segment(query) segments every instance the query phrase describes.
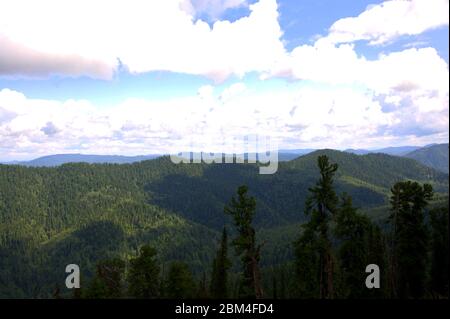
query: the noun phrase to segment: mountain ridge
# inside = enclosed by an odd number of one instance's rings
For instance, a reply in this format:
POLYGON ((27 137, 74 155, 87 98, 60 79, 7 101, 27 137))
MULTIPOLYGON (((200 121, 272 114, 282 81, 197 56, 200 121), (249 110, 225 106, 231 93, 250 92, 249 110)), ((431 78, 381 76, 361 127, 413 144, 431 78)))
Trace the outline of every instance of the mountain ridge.
POLYGON ((413 159, 425 165, 449 174, 449 143, 444 143, 442 144, 436 144, 425 147, 411 152, 406 154, 405 157, 413 159))
MULTIPOLYGON (((73 153, 63 153, 61 154, 52 154, 39 157, 29 160, 20 161, 18 160, 0 162, 0 164, 9 165, 19 165, 35 167, 49 167, 61 165, 67 163, 75 163, 79 162, 88 163, 111 163, 115 164, 132 163, 164 156, 169 154, 155 154, 128 156, 126 155, 108 155, 73 153)), ((408 146, 390 147, 370 150, 362 149, 346 149, 342 151, 360 155, 365 155, 371 153, 384 153, 392 155, 397 155, 401 156, 409 152, 422 148, 425 148, 436 144, 430 144, 422 147, 418 146, 408 146)), ((308 154, 321 149, 304 148, 306 149, 278 149, 279 161, 288 161, 307 154, 308 154)), ((192 157, 193 152, 187 152, 192 157)))

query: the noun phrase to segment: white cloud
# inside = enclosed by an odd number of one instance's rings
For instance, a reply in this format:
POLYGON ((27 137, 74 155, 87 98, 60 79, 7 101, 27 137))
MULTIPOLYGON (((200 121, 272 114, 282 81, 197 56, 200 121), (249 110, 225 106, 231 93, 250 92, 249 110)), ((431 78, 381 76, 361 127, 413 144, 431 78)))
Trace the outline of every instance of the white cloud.
POLYGON ((93 59, 70 53, 45 53, 35 50, 24 45, 13 41, 0 33, 0 75, 21 75, 33 77, 44 77, 52 74, 60 74, 66 76, 73 76, 92 75, 98 78, 105 79, 110 79, 113 75, 114 64, 103 61, 100 59, 93 59))
POLYGON ((201 86, 198 90, 198 96, 202 99, 211 99, 213 96, 214 90, 214 86, 210 85, 203 85, 205 86, 201 86))
POLYGON ((435 49, 431 47, 421 48, 413 48, 381 55, 377 59, 369 60, 362 56, 357 54, 353 44, 333 44, 325 38, 321 38, 312 45, 303 45, 295 48, 268 74, 263 75, 263 77, 276 76, 288 77, 300 80, 305 80, 335 84, 360 84, 379 93, 386 93, 391 90, 402 89, 412 91, 419 89, 428 90, 437 90, 441 92, 448 92, 449 79, 448 72, 448 66, 444 59, 440 57, 435 49))
MULTIPOLYGON (((383 111, 388 117, 377 117, 383 121, 371 121, 378 124, 372 127, 375 136, 382 137, 377 130, 384 131, 389 137, 400 136, 406 138, 426 138, 443 134, 448 138, 449 78, 448 65, 433 47, 412 48, 396 52, 383 53, 374 59, 369 59, 357 53, 353 42, 359 40, 368 40, 372 44, 379 44, 391 41, 401 35, 407 34, 411 35, 448 24, 448 1, 387 1, 380 5, 373 5, 357 17, 342 19, 333 24, 328 35, 317 39, 313 45, 302 45, 295 48, 282 59, 270 72, 261 74, 263 79, 275 76, 306 81, 313 86, 322 85, 340 87, 350 86, 356 92, 365 91, 373 96, 372 100, 379 101, 383 111)), ((311 140, 318 131, 326 132, 326 125, 320 123, 327 116, 317 114, 317 123, 310 123, 311 140)), ((351 117, 357 112, 356 103, 351 103, 345 116, 351 117)), ((318 96, 318 101, 326 97, 326 91, 323 96, 318 96)), ((333 120, 339 123, 340 119, 334 115, 333 120)))
MULTIPOLYGON (((333 25, 328 36, 317 39, 313 45, 301 45, 287 53, 280 40, 282 33, 278 21, 276 0, 261 0, 250 7, 250 15, 234 22, 218 21, 211 27, 205 22, 193 19, 200 11, 209 14, 202 1, 188 3, 183 0, 158 2, 136 0, 132 6, 122 0, 89 2, 85 0, 63 2, 50 0, 37 1, 0 1, 0 47, 7 49, 0 51, 0 75, 44 76, 55 73, 73 76, 88 75, 100 78, 112 78, 118 59, 132 72, 163 70, 208 76, 220 82, 232 75, 240 77, 249 72, 258 71, 263 79, 278 76, 300 81, 293 89, 255 90, 241 79, 222 90, 210 85, 203 86, 192 96, 162 100, 129 99, 108 109, 98 108, 88 101, 76 100, 60 101, 31 99, 19 92, 6 89, 0 91, 0 154, 11 157, 73 152, 115 154, 141 154, 186 150, 191 141, 209 151, 227 138, 255 133, 270 136, 278 140, 279 147, 364 147, 428 143, 448 140, 449 76, 447 64, 432 47, 414 48, 382 54, 372 60, 356 52, 354 41, 362 39, 374 44, 386 43, 403 34, 416 34, 448 23, 448 16, 442 17, 444 2, 430 0, 425 9, 422 1, 389 1, 381 5, 372 6, 356 18, 341 19, 333 25)), ((245 3, 237 0, 211 2, 219 12, 245 3)))
MULTIPOLYGON (((71 75, 87 75, 100 78, 110 78, 117 66, 117 58, 132 72, 142 72, 162 70, 192 74, 206 75, 220 82, 231 75, 243 76, 246 72, 267 70, 272 64, 284 54, 284 48, 280 38, 282 34, 278 21, 277 0, 262 0, 249 6, 250 15, 233 22, 217 20, 211 29, 208 24, 200 20, 194 21, 192 14, 187 14, 182 5, 184 0, 166 1, 153 1, 137 0, 132 3, 124 0, 74 1, 44 0, 39 1, 12 0, 0 2, 0 46, 8 48, 0 56, 0 75, 38 75, 45 76, 52 73, 61 73, 71 75)), ((244 4, 242 1, 219 1, 223 8, 233 7, 244 4)))
POLYGON ((203 87, 199 91, 205 93, 167 100, 129 99, 109 109, 98 108, 87 101, 77 100, 59 101, 31 99, 18 92, 6 89, 0 90, 0 147, 1 159, 35 157, 47 154, 80 152, 90 154, 145 154, 183 151, 187 149, 222 151, 221 144, 230 138, 256 134, 268 136, 277 141, 280 148, 307 147, 332 147, 337 148, 378 146, 385 141, 389 143, 412 140, 429 142, 431 136, 441 141, 448 137, 448 109, 442 112, 440 99, 431 104, 429 100, 418 100, 405 111, 401 108, 387 113, 383 111, 383 102, 370 91, 356 90, 351 86, 336 87, 330 86, 307 87, 297 86, 293 88, 259 92, 250 90, 227 99, 222 98, 224 92, 232 91, 240 85, 236 83, 214 95, 211 87, 203 87), (417 128, 425 133, 416 134, 417 128))
POLYGON ((328 38, 334 43, 351 42, 359 40, 368 40, 370 44, 375 45, 382 44, 393 40, 402 35, 415 35, 449 24, 449 0, 392 0, 386 1, 378 5, 373 5, 369 7, 357 17, 349 17, 338 20, 330 27, 328 38))
POLYGON ((448 93, 449 79, 448 66, 444 59, 440 57, 434 48, 428 47, 427 48, 411 49, 381 55, 377 60, 367 62, 363 69, 363 81, 371 88, 380 93, 386 93, 390 91, 398 91, 406 93, 420 90, 431 91, 439 91, 441 94, 448 93))
POLYGON ((246 83, 239 82, 237 83, 235 83, 228 87, 229 88, 224 89, 220 96, 220 99, 225 102, 232 98, 237 96, 245 92, 247 88, 245 84, 246 83))
POLYGON ((448 108, 448 102, 449 72, 447 63, 440 57, 435 49, 430 47, 418 49, 414 48, 380 55, 377 59, 368 60, 363 56, 359 56, 356 52, 353 44, 333 44, 325 38, 321 38, 313 45, 304 45, 296 48, 270 73, 263 75, 263 77, 280 76, 299 80, 303 80, 334 85, 351 85, 357 90, 369 90, 375 95, 383 97, 385 102, 393 106, 398 107, 407 105, 411 107, 418 107, 422 110, 427 109, 437 111, 442 111, 448 108))
POLYGON ((295 48, 277 65, 272 74, 273 75, 287 76, 296 79, 339 84, 340 83, 352 83, 357 81, 362 77, 361 73, 363 72, 360 67, 366 60, 363 58, 359 58, 355 51, 353 44, 344 44, 337 46, 327 41, 319 40, 313 45, 303 45, 295 48))

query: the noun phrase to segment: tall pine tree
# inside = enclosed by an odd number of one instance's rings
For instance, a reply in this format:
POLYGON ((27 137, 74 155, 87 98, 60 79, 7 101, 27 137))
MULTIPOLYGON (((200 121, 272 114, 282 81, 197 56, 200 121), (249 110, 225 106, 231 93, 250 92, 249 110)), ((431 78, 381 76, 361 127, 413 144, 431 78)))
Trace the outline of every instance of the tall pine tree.
POLYGON ((222 235, 221 243, 216 256, 213 262, 213 267, 211 279, 211 283, 210 290, 212 298, 223 299, 228 298, 228 271, 231 266, 231 262, 228 258, 228 238, 226 228, 224 227, 222 235))
POLYGON ((172 299, 182 299, 193 298, 195 293, 195 282, 191 273, 187 265, 184 262, 176 261, 171 263, 166 281, 165 290, 165 297, 172 299))
POLYGON ((361 298, 367 295, 368 290, 365 284, 366 275, 364 271, 369 262, 368 253, 368 241, 371 229, 371 221, 364 215, 358 213, 356 208, 353 207, 351 197, 344 193, 342 201, 336 220, 336 225, 335 230, 336 236, 340 241, 338 252, 339 263, 342 280, 341 297, 350 298, 361 298))
POLYGON ((401 298, 419 298, 423 296, 425 291, 426 274, 428 257, 427 249, 429 236, 427 228, 424 219, 424 210, 433 194, 432 186, 428 184, 421 185, 416 182, 407 181, 396 183, 391 190, 391 211, 390 220, 393 227, 391 249, 391 278, 393 296, 401 298))
POLYGON ((156 259, 156 250, 152 247, 148 245, 145 245, 141 247, 139 256, 130 260, 130 268, 128 276, 129 288, 129 294, 136 298, 158 298, 160 286, 159 281, 160 267, 156 259))
POLYGON ((259 264, 261 245, 256 245, 255 231, 252 225, 252 223, 256 208, 256 202, 254 198, 247 195, 248 190, 247 186, 239 186, 237 193, 239 198, 232 197, 230 205, 225 207, 225 213, 231 216, 237 229, 238 235, 232 243, 238 256, 241 256, 243 271, 242 278, 239 289, 239 298, 262 298, 263 294, 259 264))
POLYGON ((125 262, 119 258, 113 258, 115 259, 100 261, 97 265, 96 270, 96 274, 89 286, 86 292, 86 297, 91 299, 108 298, 119 298, 123 296, 124 282, 125 262))
MULTIPOLYGON (((318 165, 320 172, 320 177, 315 187, 309 189, 311 194, 306 203, 305 215, 310 216, 309 222, 303 225, 303 232, 300 238, 296 243, 296 254, 297 274, 301 285, 305 286, 304 292, 317 287, 318 291, 318 298, 334 298, 334 281, 335 263, 332 250, 332 244, 330 236, 330 223, 337 213, 338 198, 334 190, 333 183, 333 178, 338 166, 337 164, 331 164, 327 155, 318 156, 318 165), (315 273, 315 269, 318 269, 318 274, 315 273)), ((310 291, 314 294, 315 289, 310 291)))

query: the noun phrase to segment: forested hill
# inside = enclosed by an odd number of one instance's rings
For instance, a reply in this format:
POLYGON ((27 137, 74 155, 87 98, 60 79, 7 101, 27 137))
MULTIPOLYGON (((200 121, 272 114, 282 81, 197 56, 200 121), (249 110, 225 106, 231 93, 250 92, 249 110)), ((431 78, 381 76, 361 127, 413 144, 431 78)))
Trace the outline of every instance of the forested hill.
POLYGON ((166 157, 130 164, 67 164, 52 168, 37 168, 14 165, 0 165, 0 297, 46 297, 54 282, 64 282, 64 266, 71 263, 79 264, 83 270, 83 276, 90 277, 97 261, 111 256, 133 256, 141 244, 150 243, 159 248, 159 258, 164 261, 180 259, 187 262, 194 271, 200 273, 209 266, 219 232, 224 224, 231 223, 222 211, 238 186, 245 183, 257 202, 255 226, 270 242, 263 252, 265 265, 289 259, 289 246, 294 238, 289 236, 289 230, 303 221, 303 210, 309 187, 313 186, 318 178, 317 156, 325 154, 340 166, 335 180, 338 193, 348 192, 353 198, 354 204, 368 211, 381 212, 388 202, 389 189, 395 182, 407 179, 431 183, 440 196, 448 193, 448 175, 422 165, 413 160, 381 154, 356 155, 332 150, 321 150, 300 157, 292 161, 279 163, 278 173, 271 175, 259 175, 258 164, 174 164, 166 157))
POLYGON ((385 188, 388 192, 392 184, 400 180, 409 179, 419 181, 434 181, 436 187, 446 189, 448 186, 448 174, 443 173, 411 159, 388 155, 383 153, 377 153, 362 155, 349 154, 349 153, 331 150, 321 150, 298 158, 286 165, 300 171, 306 171, 313 172, 313 175, 317 176, 318 170, 315 161, 319 155, 327 155, 330 159, 339 165, 338 180, 345 181, 358 179, 361 182, 372 184, 372 186, 385 188))
POLYGON ((428 166, 447 173, 449 172, 449 144, 448 143, 444 144, 440 144, 432 145, 428 147, 421 148, 417 150, 411 152, 405 155, 405 157, 411 158, 416 160, 421 163, 428 166))

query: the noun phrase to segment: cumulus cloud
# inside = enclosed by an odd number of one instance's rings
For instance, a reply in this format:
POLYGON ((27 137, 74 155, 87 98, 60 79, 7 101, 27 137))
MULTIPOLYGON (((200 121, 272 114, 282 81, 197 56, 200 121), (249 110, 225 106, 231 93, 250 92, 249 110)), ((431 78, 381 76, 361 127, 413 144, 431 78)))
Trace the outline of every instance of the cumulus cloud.
POLYGON ((245 83, 239 82, 240 83, 235 83, 233 84, 229 87, 224 90, 223 91, 220 96, 220 99, 223 101, 227 101, 232 98, 241 94, 246 91, 247 87, 246 87, 245 83))
MULTIPOLYGON (((164 100, 129 99, 108 109, 97 108, 89 102, 80 100, 59 101, 31 99, 18 92, 5 89, 0 92, 0 149, 4 157, 19 158, 49 154, 74 152, 112 154, 139 154, 179 152, 188 149, 207 151, 228 151, 222 148, 224 143, 232 138, 241 138, 249 134, 267 136, 276 141, 281 148, 304 147, 332 147, 337 148, 378 146, 385 141, 387 145, 397 142, 427 143, 448 138, 448 108, 443 112, 439 98, 434 102, 438 107, 423 108, 419 99, 410 105, 399 106, 390 112, 383 111, 384 100, 367 90, 356 90, 351 86, 332 87, 326 86, 287 88, 258 93, 250 91, 225 100, 221 96, 225 92, 234 90, 232 85, 215 94, 210 87, 199 88, 201 94, 164 100)), ((428 105, 429 100, 423 100, 424 105, 428 105)))
MULTIPOLYGON (((448 66, 444 59, 440 57, 435 49, 430 47, 417 49, 413 48, 379 55, 377 59, 369 60, 362 56, 357 54, 353 44, 335 44, 324 38, 318 40, 312 45, 303 45, 296 48, 269 74, 262 77, 278 76, 335 86, 350 85, 355 90, 366 90, 370 92, 382 103, 383 111, 396 113, 396 118, 404 125, 409 122, 424 125, 435 125, 437 130, 442 131, 448 123, 449 77, 448 66), (441 118, 433 117, 433 121, 425 121, 426 112, 437 112, 441 118), (405 112, 416 114, 416 118, 407 118, 401 114, 405 112)), ((352 114, 353 110, 349 108, 348 113, 352 114)))
POLYGON ((71 53, 48 53, 36 50, 19 43, 14 42, 10 39, 0 34, 0 75, 14 76, 46 77, 52 74, 60 74, 66 76, 73 76, 75 77, 89 74, 102 79, 108 79, 112 78, 114 65, 109 65, 101 60, 95 60, 71 53))
MULTIPOLYGON (((262 79, 274 76, 306 81, 315 85, 350 86, 356 91, 365 91, 371 93, 374 101, 378 101, 383 114, 390 115, 382 119, 387 123, 379 122, 374 128, 375 136, 382 137, 381 131, 392 137, 412 138, 418 134, 422 138, 444 134, 448 139, 449 107, 449 66, 433 47, 412 48, 380 54, 377 58, 368 59, 356 51, 354 42, 358 40, 367 40, 371 44, 380 44, 395 40, 398 36, 419 34, 427 30, 448 24, 448 1, 424 1, 420 0, 404 1, 386 1, 379 5, 373 5, 357 17, 340 19, 332 25, 328 35, 317 39, 312 45, 300 45, 284 56, 270 72, 262 74, 262 79)), ((347 116, 355 112, 354 107, 347 106, 347 116)), ((319 122, 311 126, 324 131, 319 122)), ((324 115, 318 117, 320 122, 324 115)))
POLYGON ((440 57, 436 50, 432 47, 422 48, 413 48, 379 55, 378 59, 368 60, 363 55, 358 55, 353 44, 334 44, 325 39, 320 39, 312 45, 303 45, 296 48, 268 74, 263 75, 263 77, 274 76, 290 77, 295 79, 336 84, 360 84, 379 93, 385 93, 393 90, 402 91, 413 91, 417 89, 432 90, 438 90, 442 92, 448 92, 449 79, 448 74, 448 66, 444 59, 440 57))
POLYGON ((239 79, 227 87, 207 85, 201 87, 191 96, 162 100, 128 99, 109 108, 98 108, 89 101, 77 100, 60 101, 32 99, 19 92, 6 89, 0 90, 0 153, 18 157, 34 152, 38 155, 69 152, 116 154, 139 154, 184 151, 194 143, 203 150, 216 150, 225 139, 251 134, 267 135, 277 140, 280 147, 331 147, 336 148, 384 146, 400 144, 424 144, 448 140, 449 106, 449 66, 433 47, 410 48, 395 52, 387 52, 370 59, 358 53, 354 41, 365 40, 372 44, 386 43, 406 34, 417 34, 448 23, 448 1, 410 1, 390 1, 370 7, 358 17, 342 19, 333 24, 328 35, 318 39, 312 44, 301 45, 287 53, 280 39, 282 32, 278 20, 276 0, 261 0, 249 6, 250 14, 233 22, 217 20, 212 27, 195 17, 200 13, 219 15, 230 8, 246 5, 245 1, 216 1, 208 3, 201 1, 135 1, 133 6, 120 0, 90 2, 83 0, 66 2, 47 0, 39 1, 0 1, 0 47, 7 50, 0 50, 0 75, 44 76, 55 73, 73 76, 87 75, 99 78, 111 78, 120 60, 131 73, 162 70, 207 76, 220 83, 232 75, 240 77, 251 71, 259 72, 262 80, 281 76, 301 83, 272 90, 252 90, 251 84, 239 79))
POLYGON ((415 35, 449 24, 449 0, 390 0, 377 5, 369 6, 366 10, 356 17, 349 17, 338 20, 330 27, 329 39, 334 43, 351 42, 359 40, 368 40, 370 44, 377 45, 389 42, 403 35, 415 35))
MULTIPOLYGON (((135 0, 132 4, 124 0, 101 0, 93 2, 86 0, 69 1, 47 0, 39 1, 12 0, 0 2, 0 44, 2 48, 0 56, 0 74, 42 75, 61 73, 77 76, 86 75, 98 78, 110 78, 117 66, 118 58, 132 72, 144 72, 162 70, 207 76, 221 82, 231 75, 243 76, 246 72, 267 70, 285 52, 281 39, 282 32, 279 24, 276 0, 262 0, 249 6, 249 15, 233 22, 217 20, 211 28, 205 21, 194 19, 193 12, 183 9, 186 0, 162 1, 135 0)), ((246 4, 244 1, 228 0, 224 1, 208 2, 207 8, 219 8, 218 11, 246 4)), ((198 8, 205 6, 207 2, 193 1, 198 8)))

